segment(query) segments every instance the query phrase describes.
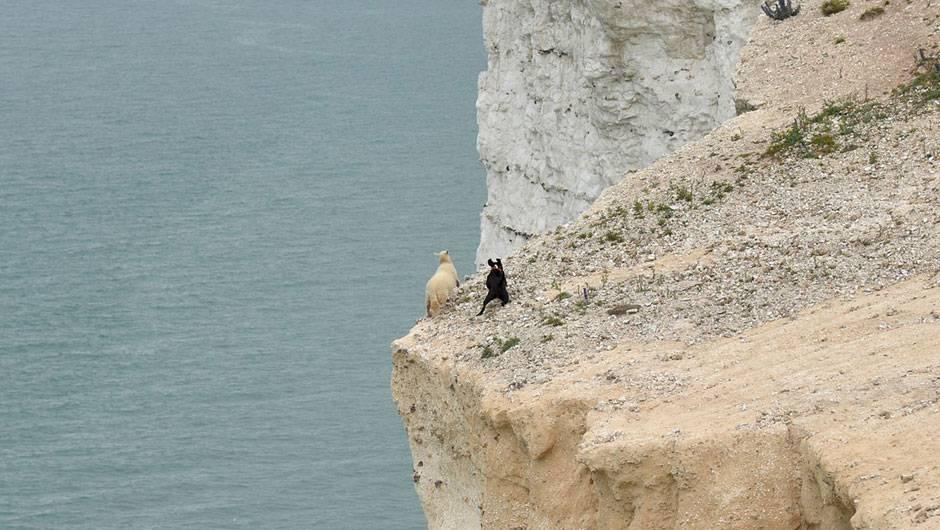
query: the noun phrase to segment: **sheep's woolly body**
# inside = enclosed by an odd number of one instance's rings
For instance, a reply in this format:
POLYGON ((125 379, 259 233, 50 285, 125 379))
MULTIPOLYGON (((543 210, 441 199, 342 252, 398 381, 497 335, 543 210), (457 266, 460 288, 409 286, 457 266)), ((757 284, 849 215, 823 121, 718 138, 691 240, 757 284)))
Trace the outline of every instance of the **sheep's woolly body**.
POLYGON ((447 251, 445 250, 437 254, 439 261, 439 265, 437 270, 433 276, 429 279, 426 285, 426 305, 427 315, 431 317, 439 313, 441 308, 450 297, 457 286, 460 286, 456 269, 447 251))

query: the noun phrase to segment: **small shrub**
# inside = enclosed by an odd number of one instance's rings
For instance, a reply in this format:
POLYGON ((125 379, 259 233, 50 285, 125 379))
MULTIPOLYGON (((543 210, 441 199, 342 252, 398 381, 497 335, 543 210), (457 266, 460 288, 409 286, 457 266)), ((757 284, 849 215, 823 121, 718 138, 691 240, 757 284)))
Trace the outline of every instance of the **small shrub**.
POLYGON ((724 198, 729 193, 735 188, 730 182, 714 181, 710 184, 709 192, 703 201, 703 205, 710 205, 724 198))
POLYGON ((671 218, 674 212, 674 211, 669 205, 661 203, 655 206, 655 210, 660 217, 661 220, 671 218))
POLYGON ((861 14, 859 18, 860 20, 865 21, 871 20, 880 16, 884 14, 885 12, 884 8, 880 7, 873 7, 868 9, 861 14))
POLYGON ((801 5, 799 5, 794 9, 791 4, 790 0, 777 0, 776 5, 769 0, 766 0, 761 6, 762 11, 769 17, 775 20, 784 20, 790 17, 795 16, 799 13, 801 5))
POLYGON ((919 74, 910 82, 903 85, 894 90, 896 94, 907 95, 913 95, 923 102, 928 102, 940 98, 940 62, 935 58, 926 58, 921 61, 921 67, 927 70, 919 74))
POLYGON ((838 13, 847 9, 850 4, 849 0, 826 0, 821 7, 821 11, 824 16, 829 16, 838 13))
POLYGON ((552 341, 554 338, 552 334, 549 334, 542 336, 540 342, 542 343, 546 343, 552 341))
POLYGON ((850 99, 847 99, 839 101, 826 101, 824 106, 820 113, 813 117, 812 121, 817 122, 830 117, 839 116, 845 114, 846 112, 854 107, 854 102, 850 99))
POLYGON ((792 125, 784 131, 772 133, 772 141, 765 152, 765 156, 775 156, 790 148, 804 144, 804 137, 807 119, 805 112, 802 108, 799 114, 792 125))
POLYGON ((812 137, 811 143, 816 151, 821 154, 826 154, 831 153, 837 149, 837 145, 831 134, 818 134, 812 137))
POLYGON ((497 356, 489 346, 486 346, 482 348, 481 359, 486 359, 491 358, 497 356))
POLYGON ((512 337, 504 341, 496 340, 499 344, 501 354, 504 353, 521 342, 518 337, 512 337))
POLYGON ((837 37, 834 41, 834 44, 840 44, 845 42, 845 38, 840 36, 841 37, 837 37))
POLYGON ((643 204, 638 200, 634 201, 633 209, 634 217, 638 219, 644 218, 643 208, 643 204))
POLYGON ((679 200, 691 203, 693 200, 693 195, 691 190, 687 187, 681 184, 671 184, 670 187, 675 195, 677 200, 679 200))
POLYGON ((618 232, 610 231, 605 234, 604 239, 605 241, 615 243, 620 243, 624 241, 622 235, 618 232))
POLYGON ((560 291, 554 298, 555 301, 559 301, 564 300, 571 297, 572 295, 566 291, 560 291))
POLYGON ((564 321, 560 318, 555 315, 549 315, 543 318, 543 324, 551 326, 556 327, 563 325, 564 321))

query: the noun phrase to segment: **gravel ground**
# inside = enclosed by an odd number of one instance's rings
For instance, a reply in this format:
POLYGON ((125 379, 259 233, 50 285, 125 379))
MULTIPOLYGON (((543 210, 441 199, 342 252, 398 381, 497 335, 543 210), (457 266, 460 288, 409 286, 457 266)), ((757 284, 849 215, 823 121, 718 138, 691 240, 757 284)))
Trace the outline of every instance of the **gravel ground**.
MULTIPOLYGON (((429 326, 415 330, 432 338, 474 345, 457 354, 457 360, 494 375, 510 390, 551 380, 554 372, 623 343, 669 340, 692 344, 718 337, 729 337, 765 322, 783 318, 824 300, 870 292, 918 274, 936 275, 940 268, 940 118, 936 84, 911 88, 905 93, 884 89, 881 96, 867 98, 850 89, 833 100, 831 87, 821 79, 815 99, 801 98, 806 107, 761 103, 762 107, 740 115, 701 140, 641 171, 626 175, 622 182, 608 190, 582 218, 528 244, 513 256, 504 257, 513 302, 504 308, 492 303, 483 317, 473 318, 485 293, 482 274, 466 280, 447 309, 429 326), (801 119, 797 140, 787 147, 783 137, 801 119)), ((769 40, 778 39, 785 29, 812 32, 816 17, 803 27, 796 18, 760 32, 744 55, 742 70, 757 76, 769 40)), ((916 23, 927 22, 907 40, 936 37, 936 16, 916 12, 911 3, 882 34, 890 36, 916 23)), ((895 64, 878 80, 902 78, 905 83, 931 68, 935 39, 919 65, 910 41, 907 64, 895 64)), ((791 34, 789 47, 811 47, 816 40, 791 34)), ((810 73, 820 66, 803 55, 800 62, 810 73)), ((846 12, 844 24, 858 25, 857 16, 846 12)), ((744 90, 752 100, 761 102, 761 93, 744 90)), ((751 80, 744 85, 774 88, 751 80)), ((864 33, 854 32, 853 39, 864 40, 864 33)), ((854 57, 844 69, 856 68, 854 57)))

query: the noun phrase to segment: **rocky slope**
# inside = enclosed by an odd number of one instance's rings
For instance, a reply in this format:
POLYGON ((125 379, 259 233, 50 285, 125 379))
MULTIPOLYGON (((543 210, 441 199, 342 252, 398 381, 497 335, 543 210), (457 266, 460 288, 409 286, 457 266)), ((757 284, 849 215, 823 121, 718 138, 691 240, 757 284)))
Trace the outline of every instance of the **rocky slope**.
POLYGON ((439 317, 423 320, 393 346, 393 393, 411 442, 415 483, 431 528, 940 529, 940 226, 940 73, 932 73, 940 45, 940 8, 925 0, 895 3, 860 2, 833 16, 822 17, 819 2, 805 2, 800 16, 777 24, 759 18, 737 70, 737 97, 757 107, 609 188, 581 218, 527 244, 505 260, 514 302, 472 319, 485 292, 481 276, 463 283, 456 300, 439 317), (884 10, 879 16, 859 18, 875 6, 884 10))

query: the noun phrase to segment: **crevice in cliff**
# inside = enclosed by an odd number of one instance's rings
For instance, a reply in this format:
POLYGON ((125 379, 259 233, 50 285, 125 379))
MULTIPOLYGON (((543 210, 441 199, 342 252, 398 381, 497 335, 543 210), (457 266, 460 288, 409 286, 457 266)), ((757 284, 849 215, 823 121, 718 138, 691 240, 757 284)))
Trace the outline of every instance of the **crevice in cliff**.
POLYGON ((828 469, 813 450, 806 434, 791 426, 788 430, 788 437, 792 451, 799 455, 801 464, 799 481, 800 485, 800 494, 799 501, 801 525, 799 530, 854 530, 851 520, 855 513, 855 509, 844 487, 837 482, 832 471, 828 469))

